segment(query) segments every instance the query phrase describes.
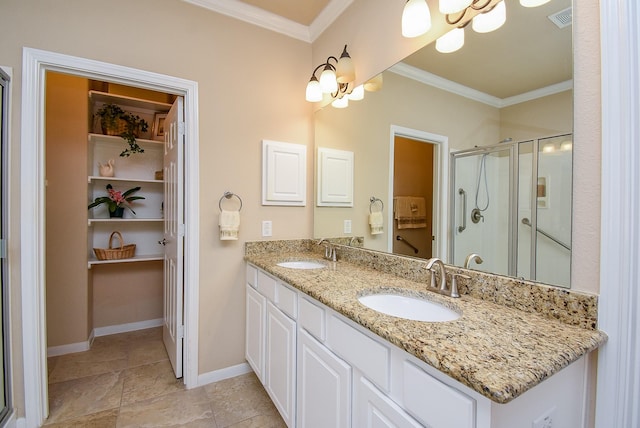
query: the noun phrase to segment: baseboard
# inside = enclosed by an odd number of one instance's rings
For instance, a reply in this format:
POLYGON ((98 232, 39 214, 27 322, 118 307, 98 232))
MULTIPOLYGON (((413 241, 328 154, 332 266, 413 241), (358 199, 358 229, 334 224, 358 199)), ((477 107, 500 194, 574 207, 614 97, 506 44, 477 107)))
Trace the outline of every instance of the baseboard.
POLYGON ((156 327, 163 326, 163 321, 162 317, 157 319, 148 320, 137 322, 117 325, 102 327, 95 328, 93 331, 95 337, 99 337, 103 336, 134 331, 146 329, 156 327))
POLYGON ((115 334, 128 332, 157 327, 162 326, 163 322, 162 318, 159 319, 147 320, 139 322, 130 323, 111 326, 101 327, 93 329, 87 341, 57 346, 49 347, 47 349, 47 357, 51 357, 86 351, 90 349, 95 337, 105 336, 115 334))
POLYGON ((47 349, 47 357, 53 357, 73 353, 81 352, 89 350, 91 341, 87 340, 87 341, 69 344, 57 346, 49 347, 47 349))
POLYGON ((202 374, 198 375, 198 379, 197 386, 201 386, 237 376, 251 372, 252 370, 248 363, 245 362, 237 365, 225 368, 202 374))

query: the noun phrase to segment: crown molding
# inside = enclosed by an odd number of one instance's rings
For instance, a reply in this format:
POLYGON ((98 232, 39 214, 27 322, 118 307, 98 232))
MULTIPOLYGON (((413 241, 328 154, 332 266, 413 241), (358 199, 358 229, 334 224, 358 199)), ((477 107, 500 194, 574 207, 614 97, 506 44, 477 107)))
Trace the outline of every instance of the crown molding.
POLYGON ((316 18, 309 27, 310 36, 312 42, 316 40, 345 10, 352 4, 353 0, 331 0, 316 18))
POLYGON ((460 96, 489 105, 496 108, 502 108, 569 90, 573 89, 573 80, 569 80, 514 96, 502 99, 454 82, 436 75, 401 62, 393 66, 387 70, 394 73, 460 96))
POLYGON ((310 26, 306 26, 265 10, 237 0, 182 0, 185 2, 208 9, 215 12, 238 19, 243 21, 308 43, 312 43, 349 6, 353 0, 332 0, 318 16, 310 26))

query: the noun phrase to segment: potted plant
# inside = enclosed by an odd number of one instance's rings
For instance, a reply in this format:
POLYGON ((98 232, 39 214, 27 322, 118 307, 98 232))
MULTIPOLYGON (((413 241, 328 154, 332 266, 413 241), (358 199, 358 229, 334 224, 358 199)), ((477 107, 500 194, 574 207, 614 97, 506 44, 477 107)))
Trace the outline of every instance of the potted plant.
POLYGON ((99 117, 102 133, 106 135, 119 135, 121 131, 121 123, 123 126, 122 116, 125 112, 118 104, 109 103, 105 104, 96 111, 96 116, 99 117))
POLYGON ((136 139, 140 134, 142 132, 146 132, 148 129, 148 123, 137 115, 125 111, 121 116, 121 118, 125 123, 125 130, 119 135, 129 144, 129 148, 120 153, 120 157, 127 157, 132 154, 137 153, 142 153, 145 151, 137 144, 136 139))
POLYGON ((120 156, 127 157, 135 153, 143 153, 144 151, 138 144, 136 140, 139 136, 141 132, 146 132, 148 129, 148 123, 139 116, 126 111, 116 104, 110 103, 106 103, 96 111, 96 116, 100 118, 101 129, 104 135, 116 135, 121 137, 129 144, 129 148, 120 153, 120 156))
POLYGON ((113 189, 112 185, 108 184, 106 188, 109 195, 96 198, 92 203, 88 205, 88 209, 98 206, 102 204, 107 204, 110 216, 111 217, 115 217, 122 218, 125 208, 127 208, 135 215, 135 211, 131 208, 130 203, 135 200, 146 199, 141 196, 130 196, 135 192, 139 191, 141 187, 135 187, 123 192, 113 189))

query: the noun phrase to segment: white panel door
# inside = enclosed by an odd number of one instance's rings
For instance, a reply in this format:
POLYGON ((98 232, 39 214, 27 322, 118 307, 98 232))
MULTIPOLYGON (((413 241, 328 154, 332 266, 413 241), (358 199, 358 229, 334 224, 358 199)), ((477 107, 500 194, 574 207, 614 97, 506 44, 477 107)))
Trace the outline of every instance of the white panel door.
POLYGON ((164 257, 164 283, 163 340, 177 379, 183 376, 183 287, 184 216, 183 201, 184 182, 183 175, 184 135, 183 102, 182 97, 177 97, 165 120, 164 183, 164 238, 162 242, 165 246, 164 257))
POLYGON ((298 385, 297 426, 301 428, 345 428, 351 426, 351 367, 318 342, 304 330, 299 329, 298 340, 299 344, 298 369, 298 385))
POLYGON ((265 339, 265 322, 266 298, 252 288, 250 284, 246 284, 246 325, 245 348, 245 357, 259 379, 264 384, 265 382, 265 361, 264 357, 265 339))
POLYGON ((353 426, 360 428, 419 428, 423 426, 410 416, 388 397, 383 394, 370 382, 362 376, 356 375, 357 378, 354 383, 354 393, 353 426))
POLYGON ((277 308, 271 302, 267 302, 267 320, 266 324, 267 338, 265 351, 266 369, 266 378, 265 387, 288 427, 294 426, 295 416, 296 360, 296 323, 277 308))

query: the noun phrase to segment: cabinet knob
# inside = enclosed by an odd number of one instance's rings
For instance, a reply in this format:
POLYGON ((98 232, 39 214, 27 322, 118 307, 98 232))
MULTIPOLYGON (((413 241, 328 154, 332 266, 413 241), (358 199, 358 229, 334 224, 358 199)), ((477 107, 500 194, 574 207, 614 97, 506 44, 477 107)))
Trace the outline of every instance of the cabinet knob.
POLYGON ((164 246, 166 246, 167 242, 167 240, 163 238, 160 242, 159 240, 158 243, 164 246))

